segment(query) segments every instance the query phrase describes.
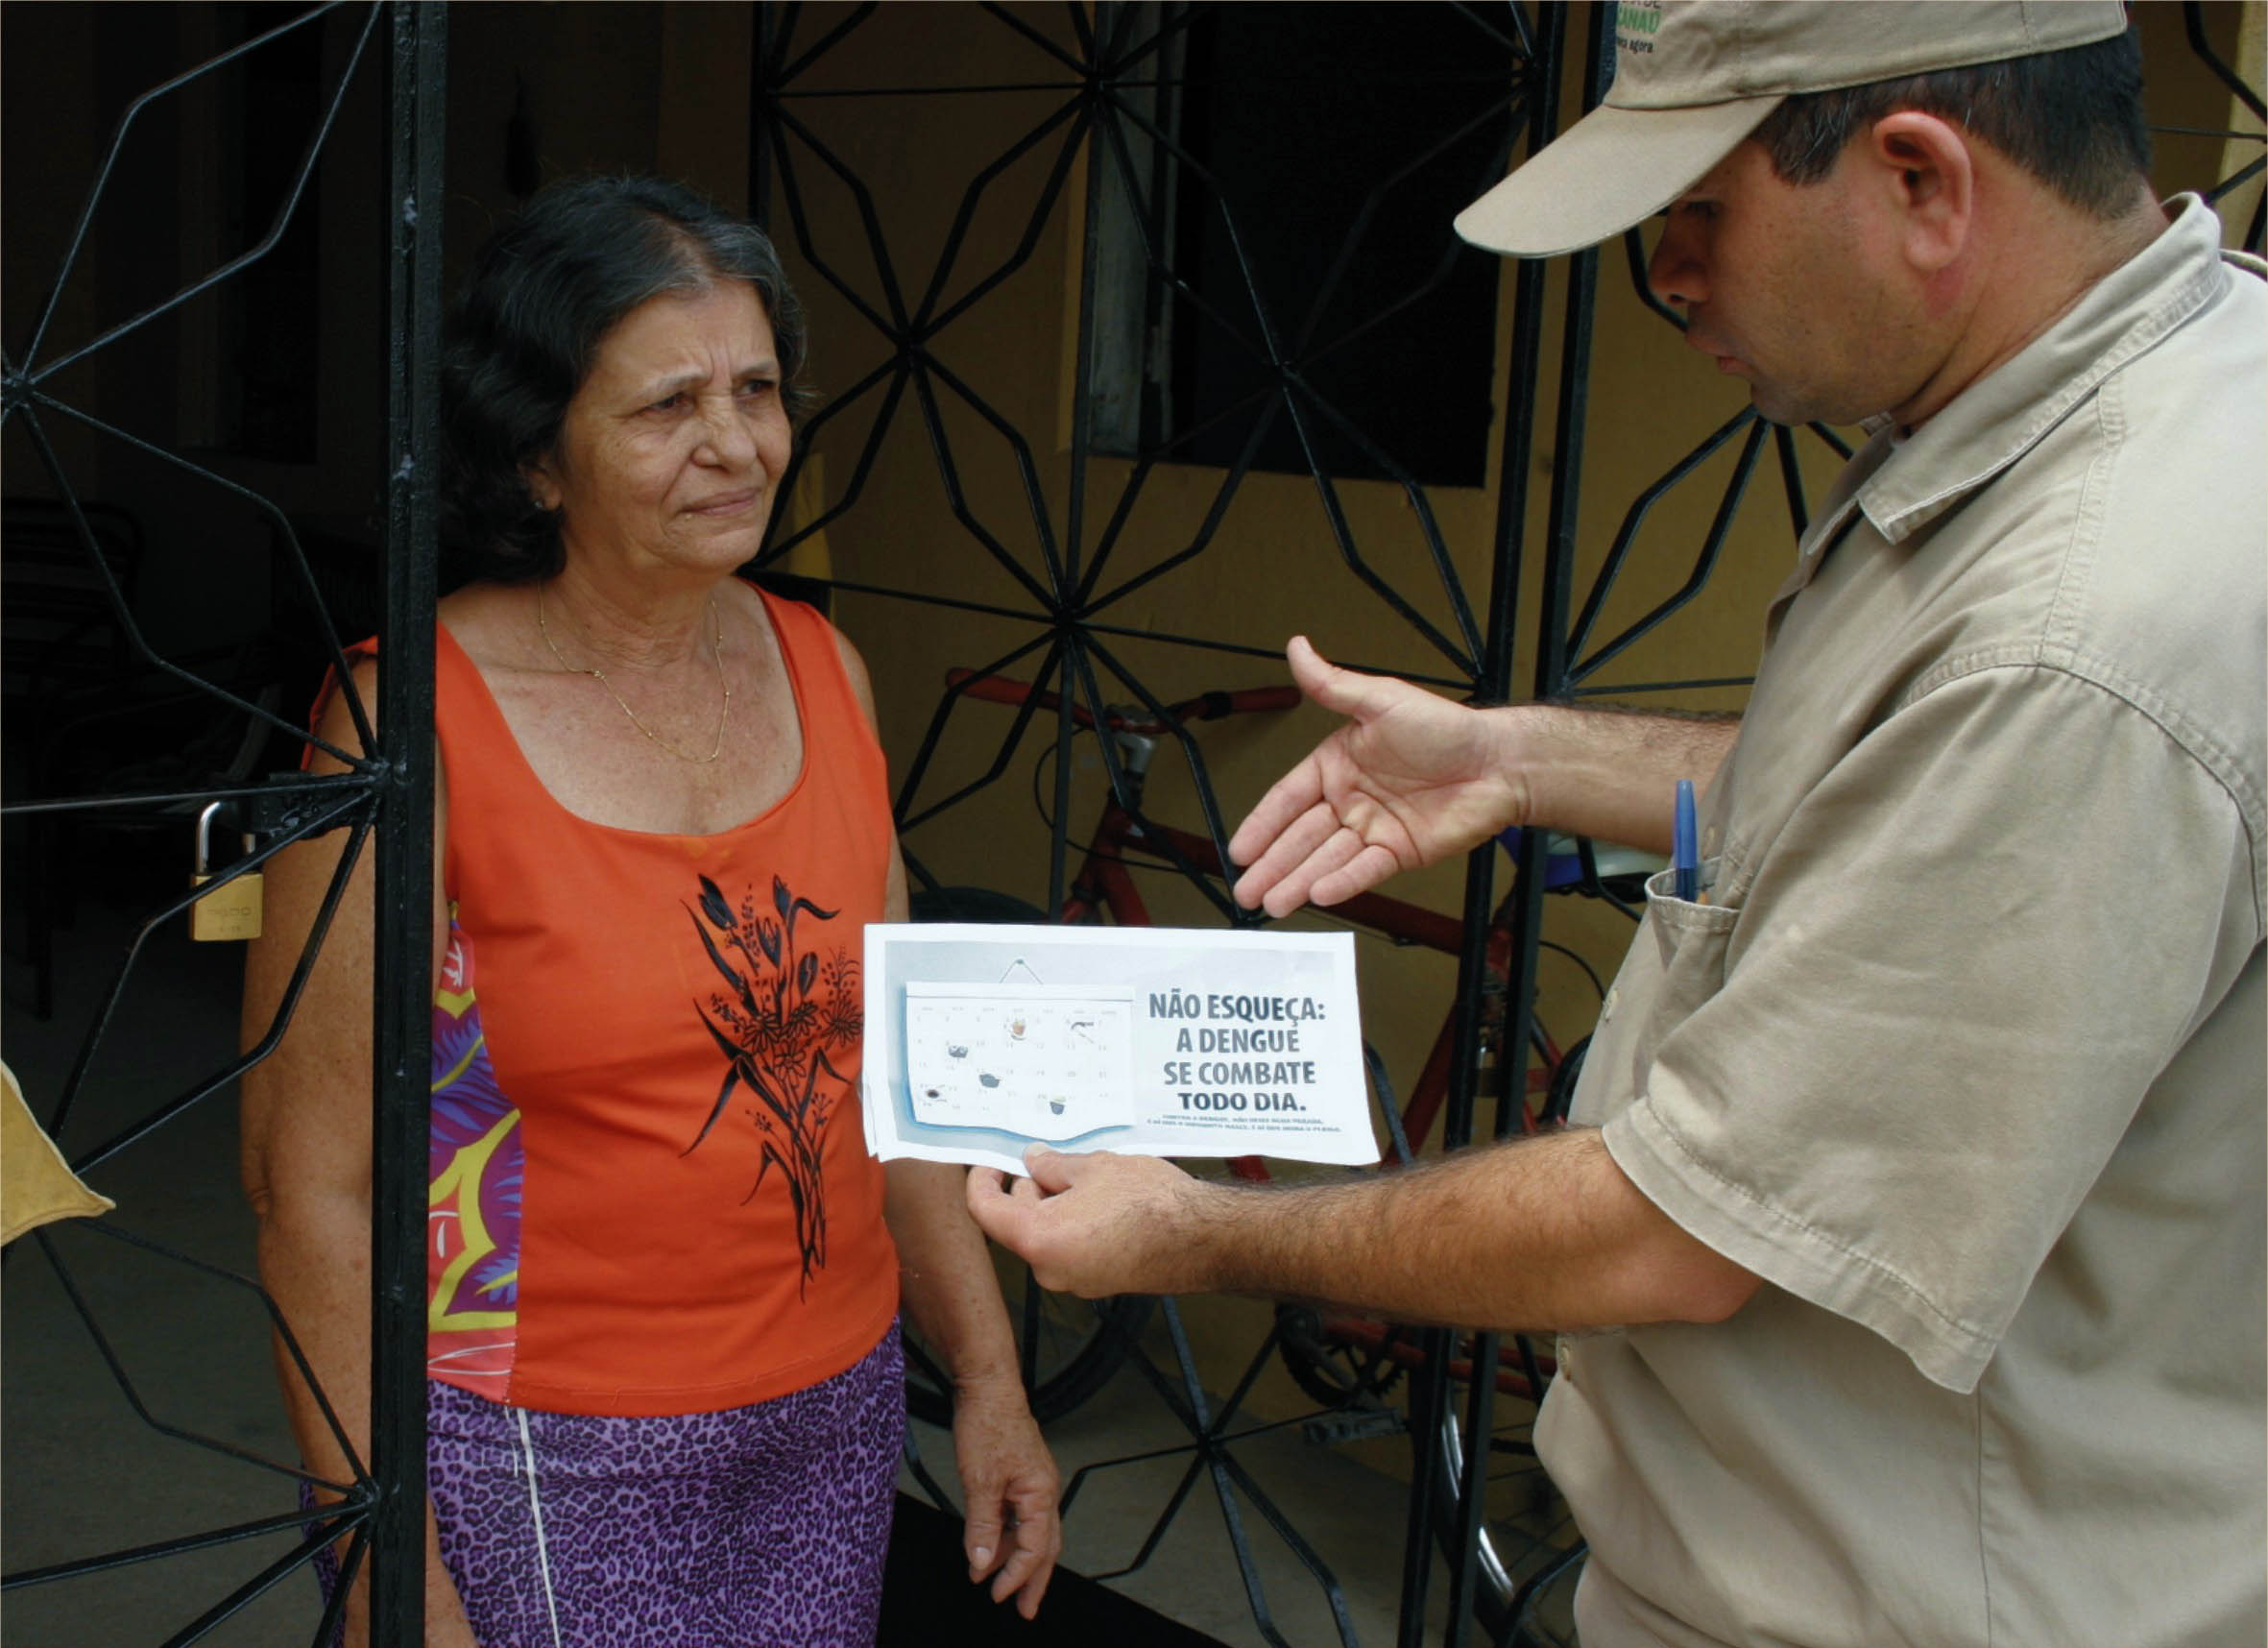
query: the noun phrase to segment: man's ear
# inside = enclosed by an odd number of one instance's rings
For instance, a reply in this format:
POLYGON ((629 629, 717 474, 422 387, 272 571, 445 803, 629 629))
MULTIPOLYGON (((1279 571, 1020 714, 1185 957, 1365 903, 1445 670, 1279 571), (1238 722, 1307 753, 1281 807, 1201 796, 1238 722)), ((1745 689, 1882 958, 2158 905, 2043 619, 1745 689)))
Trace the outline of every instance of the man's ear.
POLYGON ((1896 218, 1898 248, 1918 273, 1933 277, 1956 261, 1967 246, 1975 222, 1977 172, 1969 138, 1960 128, 1938 116, 1907 109, 1877 119, 1864 140, 1866 158, 1872 163, 1886 202, 1896 218))

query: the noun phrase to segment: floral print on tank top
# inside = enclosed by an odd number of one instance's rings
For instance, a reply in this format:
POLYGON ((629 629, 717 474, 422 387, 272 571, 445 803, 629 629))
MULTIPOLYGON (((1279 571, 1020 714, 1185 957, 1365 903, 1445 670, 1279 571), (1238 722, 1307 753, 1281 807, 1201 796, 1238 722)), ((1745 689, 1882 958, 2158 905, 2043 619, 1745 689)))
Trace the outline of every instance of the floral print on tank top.
POLYGON ((864 1024, 857 957, 840 944, 826 949, 807 926, 799 947, 798 922, 831 923, 838 913, 794 894, 784 880, 774 875, 768 913, 751 889, 736 909, 713 880, 701 875, 698 907, 687 906, 709 960, 729 988, 715 993, 697 1010, 727 1064, 719 1093, 687 1153, 706 1141, 739 1089, 754 1102, 743 1107, 760 1139, 760 1164, 748 1198, 760 1193, 776 1168, 792 1203, 801 1262, 800 1292, 827 1262, 826 1186, 822 1172, 829 1128, 853 1083, 828 1057, 857 1048, 864 1024))
POLYGON ((434 993, 429 1148, 427 1348, 429 1375, 501 1401, 511 1371, 516 1339, 524 1160, 519 1110, 500 1090, 487 1052, 474 983, 471 947, 457 925, 452 905, 448 945, 434 993))

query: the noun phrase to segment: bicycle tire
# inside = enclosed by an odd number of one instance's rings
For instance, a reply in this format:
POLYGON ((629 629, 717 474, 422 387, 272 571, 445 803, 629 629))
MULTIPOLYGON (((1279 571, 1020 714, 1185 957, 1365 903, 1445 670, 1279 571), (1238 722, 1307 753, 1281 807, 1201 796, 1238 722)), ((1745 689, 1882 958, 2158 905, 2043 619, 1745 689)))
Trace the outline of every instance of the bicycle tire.
MULTIPOLYGON (((994 1244, 991 1252, 1023 1366, 1026 1319, 1025 1300, 1036 1296, 1041 1344, 1031 1357, 1025 1394, 1033 1418, 1044 1426, 1079 1407, 1110 1381, 1129 1354, 1155 1306, 1152 1296, 1127 1295, 1089 1301, 1037 1288, 1023 1260, 994 1244)), ((1015 896, 977 886, 942 886, 912 893, 909 903, 913 921, 1043 925, 1049 920, 1044 911, 1015 896)), ((909 1322, 902 1326, 907 1345, 906 1390, 908 1412, 928 1423, 950 1425, 953 1403, 951 1383, 909 1322)))
MULTIPOLYGON (((1328 1339, 1320 1313, 1310 1306, 1281 1303, 1275 1307, 1278 1330, 1277 1350, 1284 1369, 1301 1392, 1324 1410, 1374 1405, 1402 1380, 1405 1369, 1385 1345, 1367 1346, 1340 1344, 1328 1339)), ((1387 1323, 1387 1333, 1397 1331, 1387 1323)))
POLYGON ((1540 1121, 1547 1127, 1562 1127, 1567 1125, 1576 1088, 1591 1038, 1587 1033, 1566 1049, 1552 1075, 1540 1121))
MULTIPOLYGON (((1489 1640, 1514 1648, 1572 1648, 1572 1626, 1565 1636, 1539 1619, 1538 1603, 1580 1572, 1584 1547, 1579 1537, 1569 1545, 1556 1544, 1549 1536, 1492 1522, 1484 1505, 1475 1554, 1474 1615, 1489 1640), (1523 1597, 1523 1587, 1547 1573, 1532 1597, 1523 1597), (1525 1617, 1515 1619, 1526 1602, 1525 1617)), ((1436 1448, 1433 1505, 1435 1540, 1445 1559, 1451 1551, 1459 1529, 1464 1442, 1460 1419, 1464 1388, 1452 1386, 1449 1410, 1421 1438, 1413 1426, 1413 1443, 1436 1448)), ((1546 1494, 1556 1495, 1540 1465, 1515 1474, 1541 1486, 1546 1494)), ((1532 1456, 1530 1444, 1514 1442, 1509 1448, 1532 1456)), ((1562 1598, 1550 1611, 1565 1612, 1562 1598)), ((1484 1472, 1483 1492, 1486 1494, 1490 1478, 1484 1472)), ((1558 1519, 1571 1532, 1571 1515, 1558 1519)), ((1518 1399, 1500 1394, 1499 1402, 1518 1399)))

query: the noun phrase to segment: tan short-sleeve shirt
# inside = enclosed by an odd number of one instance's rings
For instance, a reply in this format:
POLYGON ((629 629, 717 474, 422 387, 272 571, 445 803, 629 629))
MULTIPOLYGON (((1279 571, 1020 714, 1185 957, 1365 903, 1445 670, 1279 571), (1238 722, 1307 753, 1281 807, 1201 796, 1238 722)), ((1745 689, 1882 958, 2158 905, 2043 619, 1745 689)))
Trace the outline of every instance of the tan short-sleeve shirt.
POLYGON ((1658 880, 1592 1045, 1575 1107, 1639 1188, 1689 1231, 1764 1278, 1757 1297, 1726 1323, 1634 1328, 1571 1340, 1537 1439, 1594 1549, 1579 1610, 1586 1644, 2245 1645, 2263 1641, 2268 1405, 2268 1031, 2261 953, 2268 736, 2268 286, 2223 257, 2213 213, 2190 199, 2166 232, 2036 341, 1902 442, 1885 428, 1851 462, 1769 616, 1766 652, 1737 744, 1703 803, 1706 904, 1680 904, 1658 880))

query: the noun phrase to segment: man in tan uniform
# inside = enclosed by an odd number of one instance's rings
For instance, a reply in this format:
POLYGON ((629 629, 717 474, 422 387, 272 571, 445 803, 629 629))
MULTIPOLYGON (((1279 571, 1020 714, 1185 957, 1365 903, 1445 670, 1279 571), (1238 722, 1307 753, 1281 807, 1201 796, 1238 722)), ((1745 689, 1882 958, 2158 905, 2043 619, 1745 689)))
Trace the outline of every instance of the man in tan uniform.
POLYGON ((2268 288, 2195 198, 2160 207, 2146 188, 2136 53, 2117 4, 1702 4, 1620 7, 1618 77, 1607 103, 1460 217, 1468 239, 1536 257, 1599 241, 1667 206, 1651 282, 1769 419, 1870 423, 1773 606, 1751 702, 1738 728, 1537 705, 1477 711, 1291 649, 1301 685, 1349 720, 1265 798, 1232 842, 1245 904, 1327 903, 1525 823, 1667 848, 1675 780, 1703 784, 1701 900, 1680 901, 1664 876, 1601 1016, 1567 1131, 1355 1185, 1274 1193, 1199 1182, 1161 1161, 1035 1152, 1025 1180, 972 1174, 972 1208, 1051 1286, 1084 1293, 1232 1291, 1329 1298, 1409 1319, 1560 1331, 1560 1364, 1536 1443, 1593 1547, 1577 1604, 1584 1644, 2259 1645, 2263 1641, 2268 1408, 2268 992, 2263 989, 2268 618, 2261 552, 2268 423, 2268 288))

